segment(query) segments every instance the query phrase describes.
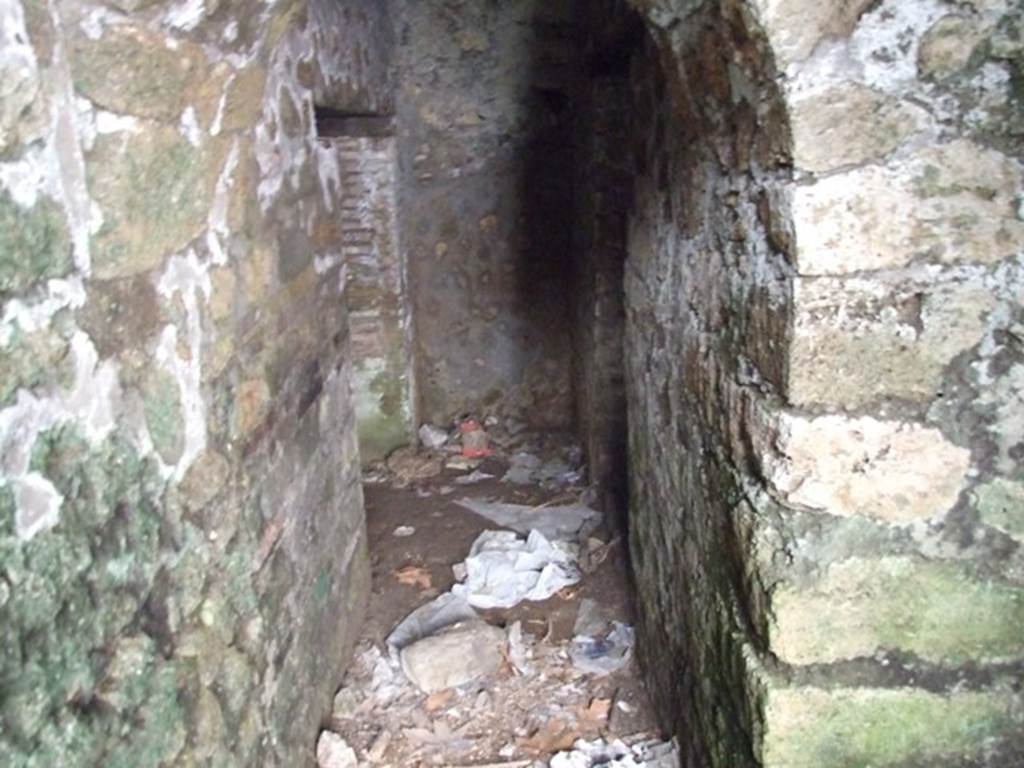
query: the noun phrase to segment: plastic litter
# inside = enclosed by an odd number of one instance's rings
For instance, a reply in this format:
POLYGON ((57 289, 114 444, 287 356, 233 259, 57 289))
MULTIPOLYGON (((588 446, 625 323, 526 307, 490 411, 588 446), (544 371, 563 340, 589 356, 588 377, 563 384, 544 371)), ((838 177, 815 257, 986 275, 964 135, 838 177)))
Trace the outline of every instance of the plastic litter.
POLYGON ((414 535, 416 530, 415 527, 403 525, 395 528, 392 535, 399 538, 405 538, 414 535))
POLYGON ((466 419, 458 425, 462 436, 462 455, 467 458, 481 458, 490 456, 492 452, 488 446, 488 437, 486 432, 476 419, 466 419))
POLYGON ((548 539, 573 539, 586 527, 598 524, 601 517, 600 513, 582 504, 555 506, 529 506, 466 498, 456 501, 461 506, 499 525, 527 535, 531 530, 538 530, 548 539))
POLYGON ((630 660, 635 642, 635 633, 631 626, 622 622, 606 620, 601 614, 595 601, 588 598, 581 602, 574 629, 574 636, 569 649, 569 655, 574 667, 585 673, 597 675, 606 675, 625 667, 630 660))
POLYGON ((447 431, 431 424, 425 423, 418 429, 418 434, 421 444, 426 448, 435 450, 440 448, 448 442, 449 436, 447 431))
POLYGON ((492 479, 494 475, 479 470, 475 470, 469 474, 455 478, 454 482, 459 485, 469 485, 481 482, 488 479, 492 479))
POLYGON ((645 741, 630 746, 617 739, 611 742, 601 739, 590 741, 580 739, 574 745, 573 750, 560 752, 549 761, 550 768, 660 768, 680 768, 678 746, 675 742, 645 741))
POLYGON ((449 592, 441 595, 411 612, 406 618, 395 627, 385 641, 392 659, 397 663, 400 650, 413 642, 432 635, 444 628, 459 622, 477 618, 477 614, 465 599, 449 592))
POLYGON ((540 601, 548 598, 563 588, 579 581, 581 574, 576 566, 577 554, 575 546, 565 542, 550 541, 539 530, 532 530, 524 541, 517 533, 506 531, 485 531, 476 539, 465 562, 465 582, 452 586, 452 594, 465 599, 471 606, 485 609, 494 608, 509 608, 525 600, 540 601))

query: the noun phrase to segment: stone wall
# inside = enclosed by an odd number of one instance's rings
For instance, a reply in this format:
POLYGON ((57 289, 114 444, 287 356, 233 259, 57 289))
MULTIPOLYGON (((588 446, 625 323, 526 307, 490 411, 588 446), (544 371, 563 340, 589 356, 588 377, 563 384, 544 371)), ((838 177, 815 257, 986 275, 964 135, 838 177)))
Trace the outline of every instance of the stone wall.
POLYGON ((11 766, 306 765, 357 626, 369 579, 350 383, 350 343, 343 294, 345 274, 335 233, 341 177, 314 139, 312 97, 355 108, 387 106, 391 87, 381 3, 220 3, 12 1, 0 10, 0 484, 0 763, 11 766))
POLYGON ((639 585, 643 658, 661 709, 688 746, 688 766, 1015 765, 1024 760, 1020 680, 1024 665, 1024 491, 1023 224, 1021 220, 1021 11, 1003 0, 893 0, 828 3, 801 0, 635 1, 648 20, 651 40, 634 68, 636 185, 626 272, 626 354, 633 559, 639 585))
POLYGON ((571 423, 569 309, 565 291, 570 260, 571 186, 570 118, 567 108, 572 59, 569 1, 531 0, 503 3, 438 0, 408 0, 398 5, 400 212, 403 245, 408 255, 410 290, 416 334, 417 378, 422 419, 444 424, 465 411, 515 415, 538 427, 566 427, 571 423))

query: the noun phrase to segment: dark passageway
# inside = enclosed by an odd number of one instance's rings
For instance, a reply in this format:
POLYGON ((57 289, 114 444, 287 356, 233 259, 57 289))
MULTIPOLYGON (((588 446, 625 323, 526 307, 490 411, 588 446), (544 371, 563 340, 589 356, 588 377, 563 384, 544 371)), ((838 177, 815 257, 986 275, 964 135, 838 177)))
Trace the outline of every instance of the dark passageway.
POLYGON ((87 766, 540 765, 675 763, 688 768, 1022 766, 1024 356, 1020 5, 1009 0, 186 0, 6 0, 0 9, 0 765, 24 768, 87 766), (411 610, 446 605, 400 643, 388 642, 411 610), (527 599, 498 606, 494 591, 511 581, 527 599))

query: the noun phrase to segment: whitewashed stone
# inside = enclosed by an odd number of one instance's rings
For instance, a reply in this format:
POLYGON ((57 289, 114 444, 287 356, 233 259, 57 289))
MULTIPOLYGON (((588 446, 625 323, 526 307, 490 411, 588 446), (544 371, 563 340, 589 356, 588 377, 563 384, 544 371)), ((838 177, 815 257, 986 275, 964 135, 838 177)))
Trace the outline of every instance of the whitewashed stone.
POLYGON ((895 523, 905 523, 942 516, 954 505, 963 486, 970 461, 969 451, 949 443, 938 430, 904 422, 882 421, 869 417, 853 418, 832 415, 816 418, 785 416, 780 441, 783 458, 771 471, 772 482, 789 503, 844 517, 863 516, 895 523))
POLYGON ((794 162, 797 167, 809 171, 825 171, 859 163, 886 155, 924 124, 926 117, 924 110, 893 98, 862 84, 847 82, 807 94, 795 102, 791 110, 794 162))
POLYGON ((920 152, 901 166, 892 168, 866 167, 835 175, 795 189, 793 197, 793 220, 796 236, 798 272, 805 275, 837 275, 860 271, 903 267, 915 260, 943 263, 995 263, 1024 248, 1024 223, 1015 215, 1022 176, 1019 165, 1003 155, 963 139, 920 152))

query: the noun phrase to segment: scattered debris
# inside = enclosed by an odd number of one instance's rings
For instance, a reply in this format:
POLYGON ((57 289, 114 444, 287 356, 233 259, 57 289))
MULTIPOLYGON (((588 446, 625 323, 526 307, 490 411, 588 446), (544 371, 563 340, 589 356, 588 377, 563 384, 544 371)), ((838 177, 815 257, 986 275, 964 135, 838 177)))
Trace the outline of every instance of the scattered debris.
POLYGON ((501 665, 506 644, 505 632, 479 619, 474 619, 448 626, 436 634, 419 640, 403 648, 400 654, 401 666, 407 677, 424 693, 432 693, 490 677, 496 673, 501 665))
POLYGON ((531 674, 532 670, 529 660, 531 653, 527 646, 523 635, 521 622, 517 621, 508 627, 507 633, 508 637, 508 658, 514 669, 521 675, 531 674))
POLYGON ((540 457, 528 451, 519 451, 510 457, 510 468, 502 478, 502 481, 519 485, 539 485, 543 488, 565 488, 579 484, 584 474, 580 456, 574 445, 563 451, 569 458, 556 457, 544 462, 540 457))
POLYGON ((388 456, 386 463, 388 469, 394 474, 398 488, 416 481, 425 480, 440 474, 444 466, 444 456, 418 452, 413 448, 406 447, 398 449, 388 456))
POLYGON ((319 737, 316 750, 317 761, 319 768, 358 768, 358 760, 355 752, 348 744, 342 736, 331 731, 323 731, 319 737))
POLYGON ((580 605, 569 653, 574 667, 587 674, 606 675, 623 668, 630 661, 635 640, 633 629, 627 624, 617 621, 608 621, 601 616, 595 601, 585 598, 580 605))
POLYGON ((450 470, 459 471, 467 471, 476 469, 483 460, 479 458, 471 458, 458 454, 449 457, 445 463, 445 467, 450 470))
POLYGON ((676 742, 644 741, 629 746, 618 738, 610 742, 602 739, 592 741, 580 740, 575 743, 571 751, 564 751, 552 757, 549 764, 550 768, 594 768, 601 766, 608 768, 679 768, 679 758, 678 747, 676 742))
POLYGON ((449 688, 444 690, 433 693, 428 696, 423 706, 427 712, 433 712, 447 705, 451 700, 455 693, 454 689, 449 688))
POLYGON ((506 531, 485 531, 476 539, 465 562, 465 582, 452 586, 452 593, 467 600, 470 605, 480 608, 509 608, 525 600, 539 601, 547 599, 563 588, 579 581, 580 573, 576 566, 577 554, 575 546, 559 541, 551 541, 538 530, 532 530, 524 541, 517 533, 506 531))
POLYGON ((514 530, 522 534, 527 534, 532 530, 537 530, 550 539, 575 539, 580 532, 600 521, 600 513, 582 504, 560 505, 543 505, 529 506, 467 498, 462 498, 455 503, 489 520, 497 525, 514 530))
POLYGON ((579 740, 581 734, 574 723, 558 718, 547 721, 534 733, 530 737, 520 741, 518 746, 527 751, 539 755, 544 755, 568 749, 579 740))
POLYGON ((395 578, 401 583, 410 586, 416 586, 426 590, 432 589, 433 585, 430 573, 427 569, 419 566, 409 565, 399 570, 394 573, 395 578))
POLYGON ((597 570, 600 566, 607 558, 611 551, 619 542, 619 538, 614 538, 607 542, 595 537, 588 537, 586 543, 581 546, 580 559, 580 568, 586 574, 592 573, 597 570))
POLYGON ((656 727, 635 674, 608 672, 627 668, 632 656, 632 628, 618 621, 628 609, 615 548, 621 543, 604 533, 590 493, 576 485, 582 457, 564 434, 526 432, 521 424, 490 419, 480 431, 488 449, 515 453, 528 482, 470 487, 491 479, 497 462, 462 455, 460 420, 449 433, 426 423, 420 431, 420 442, 426 447, 433 431, 435 447, 397 452, 372 470, 395 490, 369 490, 380 497, 382 513, 371 533, 380 548, 377 570, 395 577, 374 600, 399 600, 412 611, 387 635, 383 651, 378 634, 392 622, 393 606, 370 614, 364 638, 335 700, 328 728, 350 751, 340 751, 343 767, 447 766, 451 768, 677 768, 677 762, 663 762, 651 739, 656 727), (441 564, 451 562, 458 581, 452 591, 433 598, 441 564), (605 563, 609 564, 590 586, 579 580, 605 563), (542 605, 519 605, 520 601, 552 598, 542 605), (512 530, 480 532, 487 524, 512 530), (474 542, 468 553, 453 541, 474 542))
POLYGON ((459 485, 469 485, 478 483, 488 479, 492 479, 494 475, 477 470, 476 470, 471 473, 457 478, 453 481, 459 485))
POLYGON ((431 424, 425 423, 418 429, 418 435, 420 442, 425 448, 433 450, 439 449, 445 445, 449 439, 449 435, 447 431, 431 424))

